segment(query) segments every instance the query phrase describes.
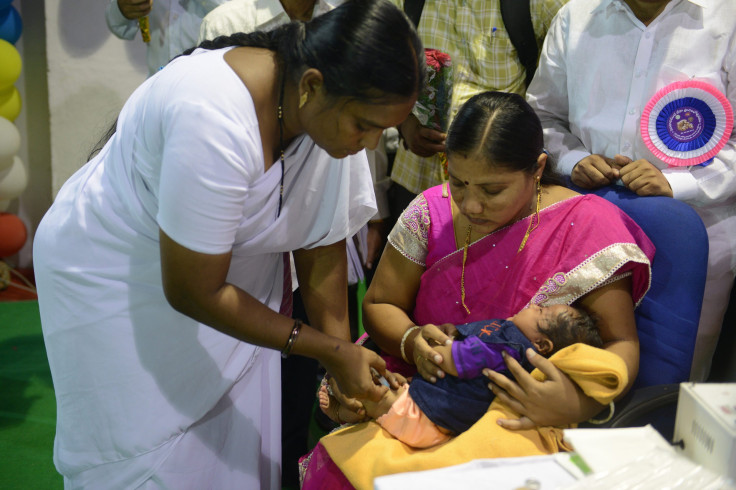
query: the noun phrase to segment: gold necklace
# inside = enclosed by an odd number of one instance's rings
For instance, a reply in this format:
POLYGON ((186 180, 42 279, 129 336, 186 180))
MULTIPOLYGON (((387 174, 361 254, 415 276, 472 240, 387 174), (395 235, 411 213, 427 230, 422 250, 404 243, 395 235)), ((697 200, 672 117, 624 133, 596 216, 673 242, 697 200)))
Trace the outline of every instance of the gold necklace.
POLYGON ((467 230, 466 236, 463 248, 463 254, 461 274, 461 299, 462 305, 468 314, 471 312, 465 302, 465 295, 466 297, 464 280, 465 274, 465 266, 467 258, 469 245, 470 241, 472 228, 472 224, 469 224, 467 230))
MULTIPOLYGON (((517 251, 517 254, 521 252, 524 248, 532 231, 533 231, 538 227, 540 220, 539 216, 541 205, 541 198, 542 192, 540 179, 538 177, 537 182, 537 191, 536 208, 535 213, 531 215, 529 224, 521 243, 517 251)), ((464 277, 465 279, 465 267, 467 259, 472 230, 472 223, 468 225, 468 226, 463 247, 463 255, 461 273, 461 304, 469 316, 470 310, 465 301, 466 295, 464 277)))

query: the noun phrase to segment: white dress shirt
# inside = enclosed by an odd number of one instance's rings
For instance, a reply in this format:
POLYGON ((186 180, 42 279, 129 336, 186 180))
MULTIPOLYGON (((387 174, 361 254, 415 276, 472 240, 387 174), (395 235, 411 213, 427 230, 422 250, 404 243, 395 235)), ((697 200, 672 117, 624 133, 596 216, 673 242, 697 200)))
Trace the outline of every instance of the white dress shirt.
POLYGON ((561 173, 569 175, 579 161, 593 153, 611 158, 620 153, 634 160, 645 159, 661 170, 671 186, 674 197, 693 206, 705 223, 710 241, 707 283, 691 379, 700 380, 706 375, 736 272, 736 132, 732 132, 726 145, 708 166, 668 167, 647 148, 640 133, 640 117, 649 100, 662 88, 675 81, 694 80, 707 82, 725 95, 732 107, 736 106, 736 0, 671 0, 657 17, 647 25, 641 22, 623 0, 571 0, 559 12, 548 32, 541 55, 539 67, 527 93, 529 101, 544 125, 546 147, 555 160, 561 173))
MULTIPOLYGON (((289 17, 278 0, 232 0, 216 8, 203 19, 199 33, 199 42, 223 35, 230 35, 237 32, 252 32, 258 30, 268 30, 290 21, 289 17)), ((344 0, 317 0, 312 15, 312 19, 342 4, 344 0)))
POLYGON ((736 133, 710 166, 669 168, 648 150, 639 132, 640 116, 647 103, 657 91, 672 82, 693 79, 705 81, 724 93, 733 106, 736 102, 736 3, 732 0, 672 0, 657 18, 646 27, 622 0, 573 0, 561 9, 548 34, 536 76, 528 91, 528 99, 543 121, 546 147, 558 161, 558 169, 567 176, 581 159, 593 153, 611 157, 618 153, 636 159, 644 158, 662 170, 671 185, 675 198, 700 206, 723 201, 736 195, 736 133))
MULTIPOLYGON (((197 38, 201 21, 210 11, 229 0, 155 0, 151 11, 148 16, 149 20, 151 38, 147 48, 147 64, 149 71, 149 75, 154 73, 174 57, 197 44, 197 38)), ((106 10, 106 22, 111 32, 120 39, 133 40, 139 30, 137 19, 128 19, 123 16, 118 6, 117 0, 110 0, 106 10)))

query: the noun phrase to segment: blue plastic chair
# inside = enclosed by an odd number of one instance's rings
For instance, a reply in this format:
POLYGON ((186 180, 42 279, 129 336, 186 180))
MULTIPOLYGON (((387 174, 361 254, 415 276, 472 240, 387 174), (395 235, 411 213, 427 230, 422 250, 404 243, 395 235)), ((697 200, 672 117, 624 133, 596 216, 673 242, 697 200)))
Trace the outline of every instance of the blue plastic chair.
MULTIPOLYGON (((692 361, 704 290, 708 255, 708 238, 702 220, 688 204, 666 197, 641 197, 621 186, 608 186, 592 192, 617 205, 641 227, 657 248, 652 265, 652 276, 650 289, 635 312, 640 343, 640 361, 639 372, 631 393, 617 405, 617 416, 607 425, 611 427, 637 426, 651 423, 667 437, 674 425, 674 413, 680 383, 688 380, 692 361), (667 414, 658 413, 663 408, 667 414)), ((591 192, 576 188, 580 192, 591 192)))
POLYGON ((639 373, 634 388, 647 386, 682 382, 688 380, 691 366, 705 283, 708 253, 708 238, 702 220, 690 206, 680 201, 665 197, 641 197, 621 186, 608 186, 592 192, 615 204, 636 221, 657 248, 652 265, 652 280, 650 289, 635 312, 641 351, 639 373))

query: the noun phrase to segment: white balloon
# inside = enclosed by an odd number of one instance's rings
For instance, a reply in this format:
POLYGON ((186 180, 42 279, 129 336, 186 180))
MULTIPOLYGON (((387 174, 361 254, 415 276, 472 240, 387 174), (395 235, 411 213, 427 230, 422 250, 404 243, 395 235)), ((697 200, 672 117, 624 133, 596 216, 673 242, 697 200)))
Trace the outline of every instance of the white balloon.
POLYGON ((0 170, 8 167, 13 164, 12 157, 16 155, 20 149, 21 139, 20 134, 16 126, 10 121, 0 116, 0 170), (9 161, 7 165, 3 166, 4 163, 9 161))
POLYGON ((0 174, 1 174, 5 171, 10 169, 14 162, 15 155, 12 155, 5 158, 0 157, 0 174))
POLYGON ((0 200, 10 200, 19 196, 25 189, 28 182, 28 178, 25 166, 20 158, 16 156, 13 164, 9 171, 0 172, 0 200))

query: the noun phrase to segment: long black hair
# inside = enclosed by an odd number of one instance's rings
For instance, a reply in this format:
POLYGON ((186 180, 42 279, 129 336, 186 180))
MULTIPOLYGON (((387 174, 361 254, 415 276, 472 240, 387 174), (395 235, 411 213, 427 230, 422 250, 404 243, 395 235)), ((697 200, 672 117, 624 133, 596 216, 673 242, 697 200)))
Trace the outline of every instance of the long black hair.
MULTIPOLYGON (((425 58, 422 44, 412 23, 402 11, 387 0, 349 0, 338 7, 308 22, 294 21, 267 31, 259 31, 222 36, 201 43, 198 47, 205 49, 216 49, 233 46, 265 48, 275 52, 287 77, 296 83, 307 68, 316 68, 322 73, 327 96, 348 97, 367 102, 405 99, 418 93, 423 88, 425 58)), ((93 151, 90 158, 100 150, 115 131, 114 125, 93 151)), ((188 55, 197 48, 190 48, 180 56, 188 55)))
POLYGON ((308 22, 294 21, 267 32, 239 33, 229 36, 223 36, 202 43, 198 46, 205 49, 216 49, 229 46, 262 47, 276 52, 290 79, 296 82, 306 68, 316 68, 322 73, 327 94, 336 97, 345 96, 367 101, 389 97, 406 98, 418 93, 423 86, 425 60, 422 44, 411 22, 402 11, 386 0, 349 0, 338 7, 308 22))
MULTIPOLYGON (((491 165, 500 168, 533 174, 537 168, 537 159, 544 150, 543 130, 540 120, 529 104, 519 94, 489 91, 478 94, 472 97, 460 108, 449 129, 446 141, 446 151, 449 157, 453 153, 459 153, 465 156, 478 155, 491 165)), ((563 184, 563 179, 554 171, 554 167, 549 157, 541 178, 542 184, 563 184)))

